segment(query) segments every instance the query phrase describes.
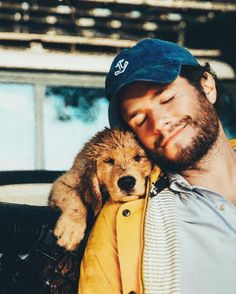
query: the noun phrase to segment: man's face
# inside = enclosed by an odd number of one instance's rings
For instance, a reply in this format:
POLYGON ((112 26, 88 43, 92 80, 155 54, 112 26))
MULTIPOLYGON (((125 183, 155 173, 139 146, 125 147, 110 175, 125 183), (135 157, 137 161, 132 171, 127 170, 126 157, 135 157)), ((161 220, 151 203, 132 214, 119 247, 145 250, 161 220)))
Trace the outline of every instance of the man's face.
POLYGON ((189 168, 193 168, 198 161, 206 154, 216 141, 219 131, 219 121, 215 110, 211 102, 206 97, 202 95, 182 77, 178 77, 175 81, 166 86, 162 86, 149 82, 137 82, 126 87, 122 94, 122 102, 121 106, 123 118, 137 135, 142 143, 148 150, 158 165, 167 171, 180 172, 189 168))

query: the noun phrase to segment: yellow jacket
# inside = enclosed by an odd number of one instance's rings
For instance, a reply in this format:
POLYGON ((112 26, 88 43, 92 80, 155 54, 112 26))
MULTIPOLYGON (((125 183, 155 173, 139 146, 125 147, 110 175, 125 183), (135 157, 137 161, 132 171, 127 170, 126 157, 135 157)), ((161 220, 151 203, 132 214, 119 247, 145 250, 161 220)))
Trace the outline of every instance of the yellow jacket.
MULTIPOLYGON (((144 211, 147 204, 144 198, 124 203, 115 203, 111 201, 107 202, 98 217, 90 235, 81 265, 79 288, 79 294, 115 294, 119 293, 126 294, 143 293, 142 284, 142 271, 141 266, 143 239, 143 231, 144 211)), ((156 181, 160 173, 160 169, 156 167, 152 173, 147 190, 148 192, 151 183, 156 181)))
MULTIPOLYGON (((145 198, 123 203, 114 203, 110 201, 105 205, 97 219, 90 235, 81 266, 79 286, 79 294, 115 294, 119 293, 126 294, 143 294, 142 277, 142 267, 143 226, 146 203, 145 198)), ((147 193, 149 193, 150 183, 155 183, 160 175, 160 169, 155 167, 150 177, 149 184, 147 188, 147 193)), ((231 145, 236 148, 236 140, 231 140, 231 145)))

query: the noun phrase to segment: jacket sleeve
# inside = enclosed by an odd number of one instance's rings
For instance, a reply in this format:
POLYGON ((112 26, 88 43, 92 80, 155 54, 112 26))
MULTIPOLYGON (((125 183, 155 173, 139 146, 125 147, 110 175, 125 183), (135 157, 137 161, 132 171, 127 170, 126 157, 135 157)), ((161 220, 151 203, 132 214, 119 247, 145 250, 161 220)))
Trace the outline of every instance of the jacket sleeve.
POLYGON ((81 264, 79 286, 78 294, 102 294, 111 293, 115 294, 122 293, 121 278, 117 251, 116 232, 116 214, 120 204, 111 203, 107 203, 102 210, 98 217, 92 230, 88 241, 83 259, 81 264))

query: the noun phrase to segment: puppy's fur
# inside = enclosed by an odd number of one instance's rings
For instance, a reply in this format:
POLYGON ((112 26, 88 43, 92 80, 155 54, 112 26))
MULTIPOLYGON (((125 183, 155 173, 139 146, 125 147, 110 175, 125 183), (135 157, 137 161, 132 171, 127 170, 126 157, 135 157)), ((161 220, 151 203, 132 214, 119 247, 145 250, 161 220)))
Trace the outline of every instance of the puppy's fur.
POLYGON ((146 155, 144 150, 137 142, 131 132, 125 132, 118 130, 106 129, 98 133, 90 140, 78 154, 75 159, 71 169, 55 181, 52 187, 49 199, 49 204, 60 208, 62 213, 58 221, 54 232, 58 239, 58 244, 69 250, 75 249, 82 239, 86 228, 87 207, 91 207, 95 217, 100 212, 103 202, 103 197, 108 196, 113 201, 119 201, 124 202, 139 198, 145 195, 145 182, 151 170, 151 164, 146 155))

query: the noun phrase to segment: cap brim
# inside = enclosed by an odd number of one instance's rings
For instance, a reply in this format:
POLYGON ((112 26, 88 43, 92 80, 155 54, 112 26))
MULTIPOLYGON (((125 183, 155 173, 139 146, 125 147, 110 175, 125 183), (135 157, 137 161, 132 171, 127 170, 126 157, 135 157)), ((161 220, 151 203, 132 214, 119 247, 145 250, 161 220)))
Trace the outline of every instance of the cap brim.
POLYGON ((155 65, 147 67, 140 68, 140 70, 134 73, 122 84, 119 87, 113 95, 109 104, 108 117, 109 115, 109 121, 111 128, 127 129, 126 125, 123 121, 120 115, 119 106, 119 100, 117 96, 118 92, 123 88, 128 85, 138 81, 154 82, 160 84, 166 84, 170 83, 175 80, 178 76, 180 72, 182 64, 171 63, 160 65, 155 65))

